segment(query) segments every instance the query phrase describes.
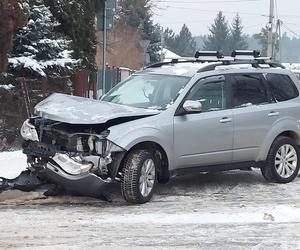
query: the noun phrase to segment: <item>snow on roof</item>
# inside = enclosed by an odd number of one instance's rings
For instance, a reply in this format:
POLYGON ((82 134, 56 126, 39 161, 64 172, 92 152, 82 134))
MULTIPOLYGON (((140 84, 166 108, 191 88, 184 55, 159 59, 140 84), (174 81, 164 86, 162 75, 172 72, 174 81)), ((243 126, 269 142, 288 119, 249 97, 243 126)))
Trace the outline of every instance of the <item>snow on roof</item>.
POLYGON ((287 68, 285 69, 292 70, 300 70, 300 63, 281 63, 287 68))
POLYGON ((164 48, 160 53, 163 53, 165 59, 163 59, 169 61, 171 59, 176 59, 181 58, 180 56, 169 50, 164 48))

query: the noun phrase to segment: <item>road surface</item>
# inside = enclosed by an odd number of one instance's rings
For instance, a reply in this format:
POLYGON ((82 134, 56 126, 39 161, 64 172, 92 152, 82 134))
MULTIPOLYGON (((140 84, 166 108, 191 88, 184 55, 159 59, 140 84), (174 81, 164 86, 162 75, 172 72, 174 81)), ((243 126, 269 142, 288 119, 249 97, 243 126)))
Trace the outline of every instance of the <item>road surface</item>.
POLYGON ((153 201, 143 205, 128 205, 123 200, 118 186, 112 187, 113 203, 108 203, 94 199, 79 197, 56 197, 46 198, 43 194, 43 189, 37 192, 25 193, 18 191, 11 191, 0 194, 0 249, 152 249, 256 249, 266 250, 289 249, 300 249, 300 178, 290 184, 284 185, 266 183, 258 171, 233 171, 224 173, 198 174, 191 176, 177 177, 168 184, 159 186, 153 201))

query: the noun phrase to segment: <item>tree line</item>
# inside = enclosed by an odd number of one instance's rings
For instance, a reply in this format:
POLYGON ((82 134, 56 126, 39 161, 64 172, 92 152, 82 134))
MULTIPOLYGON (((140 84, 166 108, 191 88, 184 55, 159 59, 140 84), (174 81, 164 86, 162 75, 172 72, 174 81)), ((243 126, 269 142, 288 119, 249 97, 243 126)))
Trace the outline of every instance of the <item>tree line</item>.
POLYGON ((179 34, 176 35, 171 29, 166 29, 164 33, 165 37, 166 45, 168 49, 181 56, 193 56, 196 50, 206 50, 221 51, 226 54, 230 53, 236 49, 248 49, 247 36, 243 32, 243 28, 242 21, 239 15, 237 14, 230 25, 221 11, 220 11, 214 20, 214 22, 209 28, 209 35, 202 38, 202 41, 194 37, 193 37, 186 24, 184 24, 179 34))

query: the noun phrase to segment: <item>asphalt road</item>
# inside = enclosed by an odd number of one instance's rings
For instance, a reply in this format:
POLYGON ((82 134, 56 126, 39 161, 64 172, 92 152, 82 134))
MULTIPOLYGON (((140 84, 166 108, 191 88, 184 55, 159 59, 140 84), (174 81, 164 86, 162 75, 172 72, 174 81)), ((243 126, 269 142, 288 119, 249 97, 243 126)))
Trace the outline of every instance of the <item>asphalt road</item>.
POLYGON ((108 203, 94 199, 81 197, 56 197, 46 198, 43 194, 42 190, 38 192, 25 193, 18 191, 10 191, 0 194, 0 249, 152 249, 263 249, 300 249, 300 177, 292 183, 285 185, 266 183, 258 171, 233 171, 224 173, 178 177, 174 179, 168 184, 159 187, 156 195, 150 203, 138 206, 126 204, 122 199, 118 186, 112 187, 113 203, 108 203))

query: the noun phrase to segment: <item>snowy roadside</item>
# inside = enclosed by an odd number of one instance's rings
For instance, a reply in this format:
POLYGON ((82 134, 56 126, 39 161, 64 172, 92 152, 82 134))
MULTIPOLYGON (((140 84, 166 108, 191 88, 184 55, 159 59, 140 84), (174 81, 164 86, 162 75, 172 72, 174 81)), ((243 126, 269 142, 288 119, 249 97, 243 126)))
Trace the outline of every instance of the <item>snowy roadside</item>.
MULTIPOLYGON (((42 192, 23 193, 19 191, 11 191, 0 194, 0 224, 5 225, 0 232, 0 248, 51 249, 55 248, 66 249, 177 249, 246 249, 263 250, 300 249, 300 177, 288 185, 271 184, 266 182, 258 171, 232 171, 223 173, 201 174, 195 174, 191 176, 175 177, 169 184, 159 186, 154 199, 149 203, 139 206, 126 204, 123 200, 118 186, 112 187, 113 203, 107 203, 96 199, 77 197, 44 197, 42 192)), ((0 154, 0 175, 13 177, 26 168, 26 160, 20 151, 0 154)))
POLYGON ((23 151, 16 151, 12 152, 1 152, 0 155, 0 177, 9 178, 9 179, 17 177, 21 172, 27 168, 26 157, 22 152, 23 151))

